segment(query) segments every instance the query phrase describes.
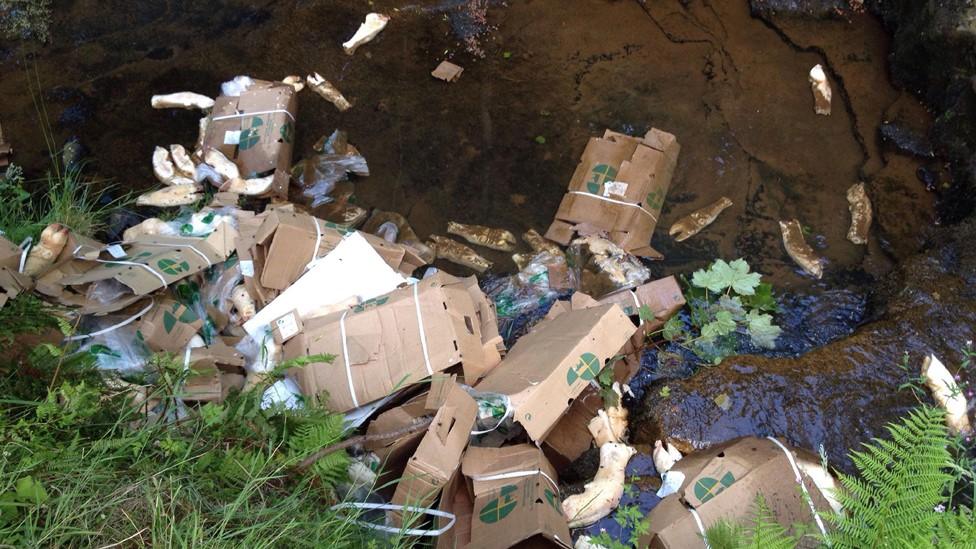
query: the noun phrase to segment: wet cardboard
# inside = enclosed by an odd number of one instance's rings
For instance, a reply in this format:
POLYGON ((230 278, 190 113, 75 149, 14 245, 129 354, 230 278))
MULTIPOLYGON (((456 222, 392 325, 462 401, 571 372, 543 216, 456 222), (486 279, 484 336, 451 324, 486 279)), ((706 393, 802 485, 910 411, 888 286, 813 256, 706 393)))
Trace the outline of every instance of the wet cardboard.
POLYGON ((204 148, 217 149, 237 164, 243 178, 248 179, 274 174, 273 194, 286 199, 290 180, 289 174, 295 131, 295 118, 297 110, 297 96, 293 87, 284 83, 256 80, 253 85, 239 96, 219 96, 215 101, 204 138, 204 148))
POLYGON ((178 352, 184 350, 189 341, 199 331, 203 324, 203 320, 191 309, 173 299, 160 299, 140 322, 137 334, 141 336, 145 344, 152 350, 158 352, 178 352))
POLYGON ((432 71, 431 75, 436 78, 448 82, 454 82, 459 79, 464 70, 462 67, 448 61, 444 60, 432 71))
MULTIPOLYGON (((679 492, 666 497, 649 515, 651 531, 640 539, 639 546, 663 549, 702 547, 701 534, 689 507, 696 510, 706 530, 723 518, 739 524, 754 514, 756 497, 761 494, 777 522, 788 528, 795 524, 804 523, 815 529, 812 513, 802 493, 789 460, 781 448, 768 439, 745 437, 687 456, 676 464, 673 470, 682 472, 686 477, 679 492)), ((801 473, 802 480, 818 513, 832 512, 825 498, 809 476, 801 473)), ((816 463, 818 458, 811 455, 810 459, 816 463)))
MULTIPOLYGON (((387 486, 393 481, 401 477, 406 466, 408 460, 415 452, 425 432, 421 431, 391 440, 376 442, 368 442, 363 446, 377 455, 382 465, 381 472, 376 484, 379 487, 388 487, 392 496, 392 487, 387 486)), ((426 406, 427 393, 422 393, 409 400, 405 403, 380 414, 370 422, 367 428, 367 435, 374 435, 392 432, 408 427, 420 418, 431 413, 426 406)))
POLYGON ((587 386, 634 333, 635 326, 617 304, 610 304, 587 309, 569 311, 544 324, 518 341, 501 363, 490 372, 477 386, 478 391, 508 394, 515 410, 514 419, 523 426, 533 441, 542 442, 558 421, 587 386))
POLYGON ((462 465, 462 474, 470 481, 473 500, 473 512, 470 519, 471 543, 467 547, 485 549, 502 549, 515 546, 550 547, 572 547, 572 541, 566 519, 562 512, 556 472, 541 451, 529 443, 498 448, 472 447, 466 452, 462 465), (492 476, 508 474, 512 478, 490 479, 492 476))
POLYGON ((461 362, 467 379, 477 379, 500 361, 495 341, 482 339, 480 313, 485 321, 494 322, 494 311, 481 308, 472 298, 471 284, 442 272, 419 281, 415 294, 412 285, 362 303, 348 310, 305 320, 302 332, 283 345, 285 359, 323 353, 335 355, 333 363, 311 363, 290 373, 306 396, 328 394, 328 406, 338 412, 344 412, 388 395, 401 388, 421 381, 433 372, 440 372, 461 362), (431 371, 427 371, 424 351, 425 345, 431 371), (417 305, 421 313, 418 322, 417 305))
MULTIPOLYGON (((477 405, 473 398, 458 385, 453 384, 444 402, 435 415, 431 424, 422 439, 417 449, 409 460, 391 501, 395 504, 423 507, 429 507, 437 500, 441 491, 458 469, 477 415, 477 405)), ((398 523, 400 517, 394 516, 394 522, 398 523)))
POLYGON ((590 420, 597 415, 598 411, 604 407, 604 401, 596 387, 589 386, 574 401, 567 412, 558 422, 548 435, 541 446, 546 455, 557 470, 561 471, 567 468, 593 445, 593 438, 588 428, 590 420))
POLYGON ((632 289, 625 289, 606 295, 597 301, 602 304, 616 303, 621 306, 627 316, 638 316, 640 308, 646 305, 653 318, 643 320, 641 325, 643 334, 649 334, 662 328, 665 322, 680 310, 686 303, 682 290, 677 280, 673 275, 652 281, 632 289))

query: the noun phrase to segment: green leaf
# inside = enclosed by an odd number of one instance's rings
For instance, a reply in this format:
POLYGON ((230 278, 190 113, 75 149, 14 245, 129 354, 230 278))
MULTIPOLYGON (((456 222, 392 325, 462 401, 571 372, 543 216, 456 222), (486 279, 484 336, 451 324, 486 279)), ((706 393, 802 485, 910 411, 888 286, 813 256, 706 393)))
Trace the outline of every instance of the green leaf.
POLYGON ((703 339, 707 340, 711 340, 721 336, 727 335, 736 329, 736 324, 730 312, 722 310, 716 313, 713 321, 706 324, 702 327, 701 334, 703 339))
POLYGON ((738 296, 731 296, 722 295, 719 300, 717 306, 722 310, 728 311, 737 321, 745 317, 746 313, 741 300, 738 296))
POLYGON ((772 317, 768 314, 762 314, 754 310, 748 312, 746 319, 748 331, 752 341, 757 346, 769 349, 775 348, 775 344, 777 337, 781 334, 782 330, 779 326, 772 324, 772 317))
POLYGON ((668 319, 665 323, 662 333, 662 337, 669 341, 674 341, 677 339, 685 337, 688 334, 685 330, 684 323, 677 314, 668 319))
POLYGON ((44 487, 31 476, 27 476, 19 479, 16 483, 16 490, 17 498, 22 501, 29 502, 39 505, 47 501, 49 497, 44 487))
POLYGON ((671 392, 671 390, 669 386, 663 386, 659 391, 659 396, 666 399, 670 396, 671 392))
POLYGON ((541 145, 546 143, 546 139, 543 135, 538 135, 534 139, 536 143, 541 145))
POLYGON ((749 265, 741 258, 728 263, 718 258, 708 269, 696 271, 693 275, 692 284, 698 287, 705 288, 712 292, 718 293, 723 292, 731 287, 735 292, 744 295, 753 295, 761 279, 761 275, 757 273, 749 273, 749 265))
POLYGON ((745 305, 751 308, 766 312, 773 312, 778 310, 778 305, 772 291, 772 285, 768 283, 761 283, 756 287, 754 295, 748 296, 744 296, 742 300, 745 305))
POLYGON ((647 304, 641 305, 638 309, 638 315, 641 322, 653 321, 655 317, 653 312, 647 304))

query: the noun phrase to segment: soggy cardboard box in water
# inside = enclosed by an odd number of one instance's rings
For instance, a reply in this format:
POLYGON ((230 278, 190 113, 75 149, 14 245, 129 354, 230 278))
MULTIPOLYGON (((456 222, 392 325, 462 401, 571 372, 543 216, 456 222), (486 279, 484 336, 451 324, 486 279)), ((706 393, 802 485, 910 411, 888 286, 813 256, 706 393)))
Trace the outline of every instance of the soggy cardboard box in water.
POLYGON ((462 473, 471 483, 473 509, 470 520, 471 542, 467 547, 483 549, 504 549, 510 547, 572 547, 572 541, 566 519, 562 512, 556 472, 538 447, 528 444, 522 444, 498 448, 469 447, 462 463, 462 473))
POLYGON ((274 174, 273 194, 286 199, 290 180, 290 168, 295 130, 295 118, 297 110, 297 95, 292 86, 278 82, 255 80, 253 85, 237 97, 220 95, 213 106, 204 139, 204 148, 217 149, 238 165, 243 178, 248 179, 274 174))
POLYGON ((533 441, 542 442, 573 402, 634 333, 635 326, 617 304, 610 304, 587 309, 570 311, 542 324, 538 329, 520 338, 502 362, 489 373, 476 387, 479 391, 509 394, 514 410, 514 419, 522 425, 533 441))
POLYGON ((493 334, 481 334, 481 324, 496 322, 493 309, 481 305, 481 299, 473 299, 482 291, 475 285, 442 272, 412 285, 362 303, 351 309, 316 318, 305 319, 303 331, 283 345, 285 359, 328 352, 336 357, 332 364, 314 363, 293 370, 291 374, 306 396, 328 394, 328 404, 334 411, 344 412, 386 396, 403 387, 420 382, 432 374, 461 363, 467 379, 478 379, 499 362, 498 337, 493 334))
MULTIPOLYGON (((649 514, 651 530, 640 539, 639 546, 660 549, 700 547, 702 532, 689 508, 695 510, 703 528, 707 529, 723 519, 740 524, 753 516, 757 496, 762 495, 777 522, 788 528, 795 524, 805 524, 817 532, 816 520, 811 504, 820 513, 832 512, 824 495, 809 476, 794 467, 795 460, 799 458, 819 464, 819 459, 811 454, 791 449, 764 438, 747 437, 734 440, 687 456, 676 464, 672 470, 683 473, 685 478, 679 491, 663 499, 649 514), (809 503, 796 479, 798 474, 809 497, 809 503)), ((801 543, 800 547, 816 547, 815 543, 801 543)))

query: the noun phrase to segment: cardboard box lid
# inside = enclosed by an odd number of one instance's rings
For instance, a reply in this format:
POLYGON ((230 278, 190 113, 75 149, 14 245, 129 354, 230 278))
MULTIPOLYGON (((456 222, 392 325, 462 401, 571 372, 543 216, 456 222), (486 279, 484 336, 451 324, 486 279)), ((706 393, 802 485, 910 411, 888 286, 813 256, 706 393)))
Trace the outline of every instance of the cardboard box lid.
POLYGON ((470 447, 466 453, 461 465, 462 473, 472 482, 473 496, 478 497, 510 483, 514 478, 531 477, 540 477, 553 490, 558 491, 558 477, 556 472, 539 448, 530 444, 518 444, 499 448, 487 447, 470 447), (506 475, 510 478, 493 478, 506 475))
POLYGON ((505 484, 474 499, 470 548, 489 549, 506 549, 528 540, 532 543, 567 548, 572 548, 572 541, 566 519, 562 514, 560 498, 548 483, 535 477, 514 478, 505 484))
POLYGON ((546 323, 541 328, 522 337, 498 366, 493 369, 477 387, 478 391, 495 392, 510 395, 515 410, 514 417, 523 426, 533 441, 542 441, 573 401, 634 333, 635 326, 616 303, 592 308, 567 312, 546 323))

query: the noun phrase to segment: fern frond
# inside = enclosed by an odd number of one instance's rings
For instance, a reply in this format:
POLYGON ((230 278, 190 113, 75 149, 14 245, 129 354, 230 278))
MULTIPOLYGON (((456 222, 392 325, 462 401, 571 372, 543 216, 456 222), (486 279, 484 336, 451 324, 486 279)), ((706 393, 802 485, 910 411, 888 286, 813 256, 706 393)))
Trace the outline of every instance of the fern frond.
MULTIPOLYGON (((337 414, 328 415, 315 417, 315 420, 300 425, 288 439, 288 444, 293 458, 301 459, 318 450, 340 441, 344 432, 343 417, 337 414)), ((327 455, 317 460, 311 469, 326 485, 333 486, 346 478, 349 462, 348 454, 344 450, 340 450, 327 455)))
POLYGON ((787 528, 778 523, 762 496, 758 495, 756 503, 756 511, 755 516, 745 530, 748 538, 748 544, 744 546, 753 549, 793 549, 797 546, 798 540, 788 534, 787 528))
POLYGON ((705 536, 705 540, 711 549, 739 549, 745 545, 745 536, 742 527, 727 520, 722 519, 706 529, 705 536))
POLYGON ((937 547, 941 549, 976 548, 976 516, 969 508, 961 507, 953 511, 947 511, 943 513, 937 527, 937 547))

